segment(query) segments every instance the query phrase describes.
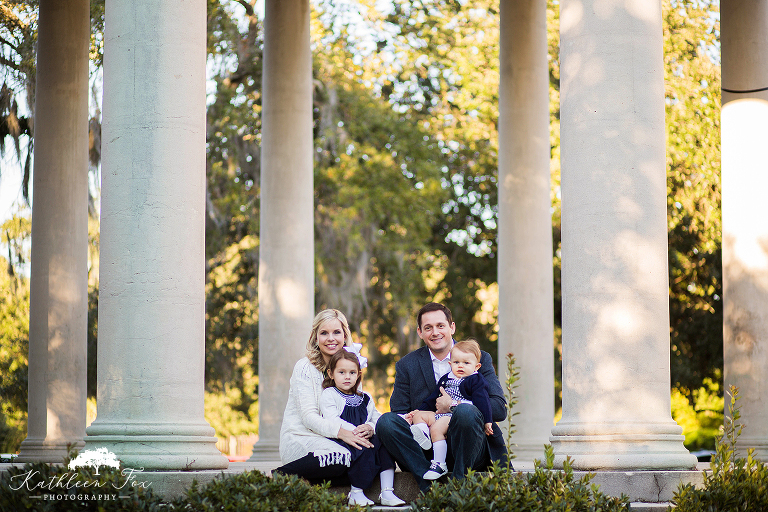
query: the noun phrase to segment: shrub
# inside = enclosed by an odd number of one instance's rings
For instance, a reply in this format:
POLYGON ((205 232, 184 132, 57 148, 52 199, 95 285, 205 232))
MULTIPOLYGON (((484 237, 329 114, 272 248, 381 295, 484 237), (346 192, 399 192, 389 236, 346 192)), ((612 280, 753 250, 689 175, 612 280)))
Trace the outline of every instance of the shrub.
POLYGON ((173 504, 173 509, 194 512, 202 512, 247 510, 251 512, 291 511, 304 512, 337 512, 341 510, 361 510, 361 508, 348 508, 346 496, 331 492, 326 484, 322 486, 313 485, 294 475, 289 476, 275 473, 270 477, 258 471, 249 471, 239 474, 218 478, 202 487, 194 482, 183 497, 176 500, 173 504))
POLYGON ((753 458, 753 449, 749 450, 746 458, 738 456, 736 452, 736 442, 744 427, 739 423, 740 413, 738 405, 738 388, 731 386, 728 393, 730 397, 729 406, 729 413, 725 418, 723 434, 716 441, 716 452, 712 459, 710 473, 704 472, 704 486, 697 489, 691 484, 680 485, 671 502, 676 506, 676 512, 722 511, 744 510, 749 511, 768 510, 768 466, 753 458))
POLYGON ((429 511, 476 512, 506 510, 521 512, 556 511, 591 512, 629 511, 629 498, 623 495, 619 498, 609 497, 599 492, 598 486, 588 483, 594 475, 589 474, 576 481, 569 458, 565 462, 563 471, 553 471, 554 452, 551 446, 546 446, 546 468, 537 459, 533 473, 526 474, 509 471, 506 466, 494 465, 488 473, 468 472, 467 477, 461 480, 451 479, 445 484, 433 484, 429 491, 414 502, 413 506, 416 511, 429 511))
POLYGON ((680 388, 673 388, 671 395, 672 417, 683 429, 684 443, 688 450, 714 450, 716 439, 720 432, 724 419, 723 414, 724 404, 721 385, 711 379, 707 378, 699 389, 691 391, 680 388))
POLYGON ((508 469, 512 470, 511 460, 515 458, 512 440, 512 436, 516 431, 514 421, 514 416, 518 415, 519 411, 514 410, 519 400, 515 390, 518 386, 518 382, 520 377, 519 368, 516 364, 516 359, 513 353, 508 353, 506 357, 507 367, 506 387, 507 393, 507 431, 506 436, 507 460, 506 464, 508 469))

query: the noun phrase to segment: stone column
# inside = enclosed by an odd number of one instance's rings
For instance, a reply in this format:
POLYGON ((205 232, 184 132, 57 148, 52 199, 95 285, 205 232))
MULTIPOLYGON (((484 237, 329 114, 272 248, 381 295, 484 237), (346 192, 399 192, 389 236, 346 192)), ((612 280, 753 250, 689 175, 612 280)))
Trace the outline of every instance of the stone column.
POLYGON ((745 426, 737 444, 743 451, 754 447, 756 457, 768 463, 768 408, 766 401, 768 369, 768 225, 765 220, 767 210, 762 192, 768 187, 768 46, 768 2, 764 0, 723 1, 721 8, 722 74, 721 150, 722 154, 721 182, 722 186, 724 339, 724 374, 726 386, 735 385, 740 391, 741 421, 745 426))
POLYGON ((88 94, 88 59, 90 24, 88 0, 78 0, 64 3, 54 0, 41 0, 39 7, 39 24, 37 62, 33 191, 29 361, 28 435, 21 445, 19 462, 61 462, 67 454, 67 443, 82 449, 86 417, 87 254, 88 94))
POLYGON ((106 1, 104 82, 101 244, 98 370, 98 417, 87 430, 87 448, 107 447, 128 467, 163 470, 227 468, 228 460, 216 449, 214 431, 204 419, 204 289, 206 1, 179 2, 168 0, 106 1))
POLYGON ((278 460, 279 433, 288 393, 289 381, 295 362, 304 355, 314 313, 314 235, 313 210, 312 66, 310 40, 310 9, 308 0, 267 0, 265 5, 263 73, 259 288, 259 441, 250 460, 278 460))
POLYGON ((697 461, 683 446, 682 430, 671 417, 666 202, 666 184, 662 20, 659 0, 612 3, 597 1, 565 0, 561 2, 561 117, 563 356, 563 418, 551 431, 558 466, 570 454, 576 469, 691 469, 697 461))
POLYGON ((513 353, 520 370, 516 424, 513 439, 516 458, 528 461, 543 458, 554 416, 554 326, 549 123, 549 79, 547 50, 546 3, 539 0, 510 1, 502 0, 500 7, 499 175, 499 268, 499 347, 498 362, 502 379, 506 377, 506 354, 513 353))

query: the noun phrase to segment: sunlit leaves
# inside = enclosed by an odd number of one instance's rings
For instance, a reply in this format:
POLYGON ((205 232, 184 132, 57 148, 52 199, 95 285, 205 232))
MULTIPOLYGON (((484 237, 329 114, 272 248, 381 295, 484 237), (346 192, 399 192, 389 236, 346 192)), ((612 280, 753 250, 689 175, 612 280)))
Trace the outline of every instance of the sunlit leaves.
POLYGON ((691 398, 691 391, 699 388, 705 378, 721 379, 722 353, 721 251, 720 178, 720 72, 718 59, 719 15, 717 2, 676 0, 664 2, 665 86, 667 137, 669 248, 672 382, 691 398))

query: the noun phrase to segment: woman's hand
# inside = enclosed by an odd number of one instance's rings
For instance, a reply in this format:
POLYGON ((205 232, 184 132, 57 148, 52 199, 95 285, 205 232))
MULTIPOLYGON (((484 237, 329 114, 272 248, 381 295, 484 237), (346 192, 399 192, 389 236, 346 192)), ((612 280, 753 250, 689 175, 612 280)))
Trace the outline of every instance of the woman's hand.
POLYGON ((361 450, 364 448, 372 448, 373 444, 369 440, 354 433, 353 431, 347 430, 342 427, 339 430, 337 437, 338 439, 359 450, 361 450))
POLYGON ((367 439, 371 438, 374 434, 374 430, 372 426, 368 424, 362 424, 353 429, 353 433, 359 436, 367 439))

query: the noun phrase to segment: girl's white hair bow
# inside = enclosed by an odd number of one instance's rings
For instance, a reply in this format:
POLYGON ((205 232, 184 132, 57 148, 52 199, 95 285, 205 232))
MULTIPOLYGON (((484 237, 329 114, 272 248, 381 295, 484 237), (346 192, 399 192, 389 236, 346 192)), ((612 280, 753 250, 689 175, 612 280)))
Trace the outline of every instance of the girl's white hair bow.
POLYGON ((358 343, 353 343, 350 345, 344 345, 344 349, 355 354, 357 357, 360 364, 361 369, 366 368, 367 366, 367 358, 361 355, 360 351, 362 348, 362 344, 358 343))

